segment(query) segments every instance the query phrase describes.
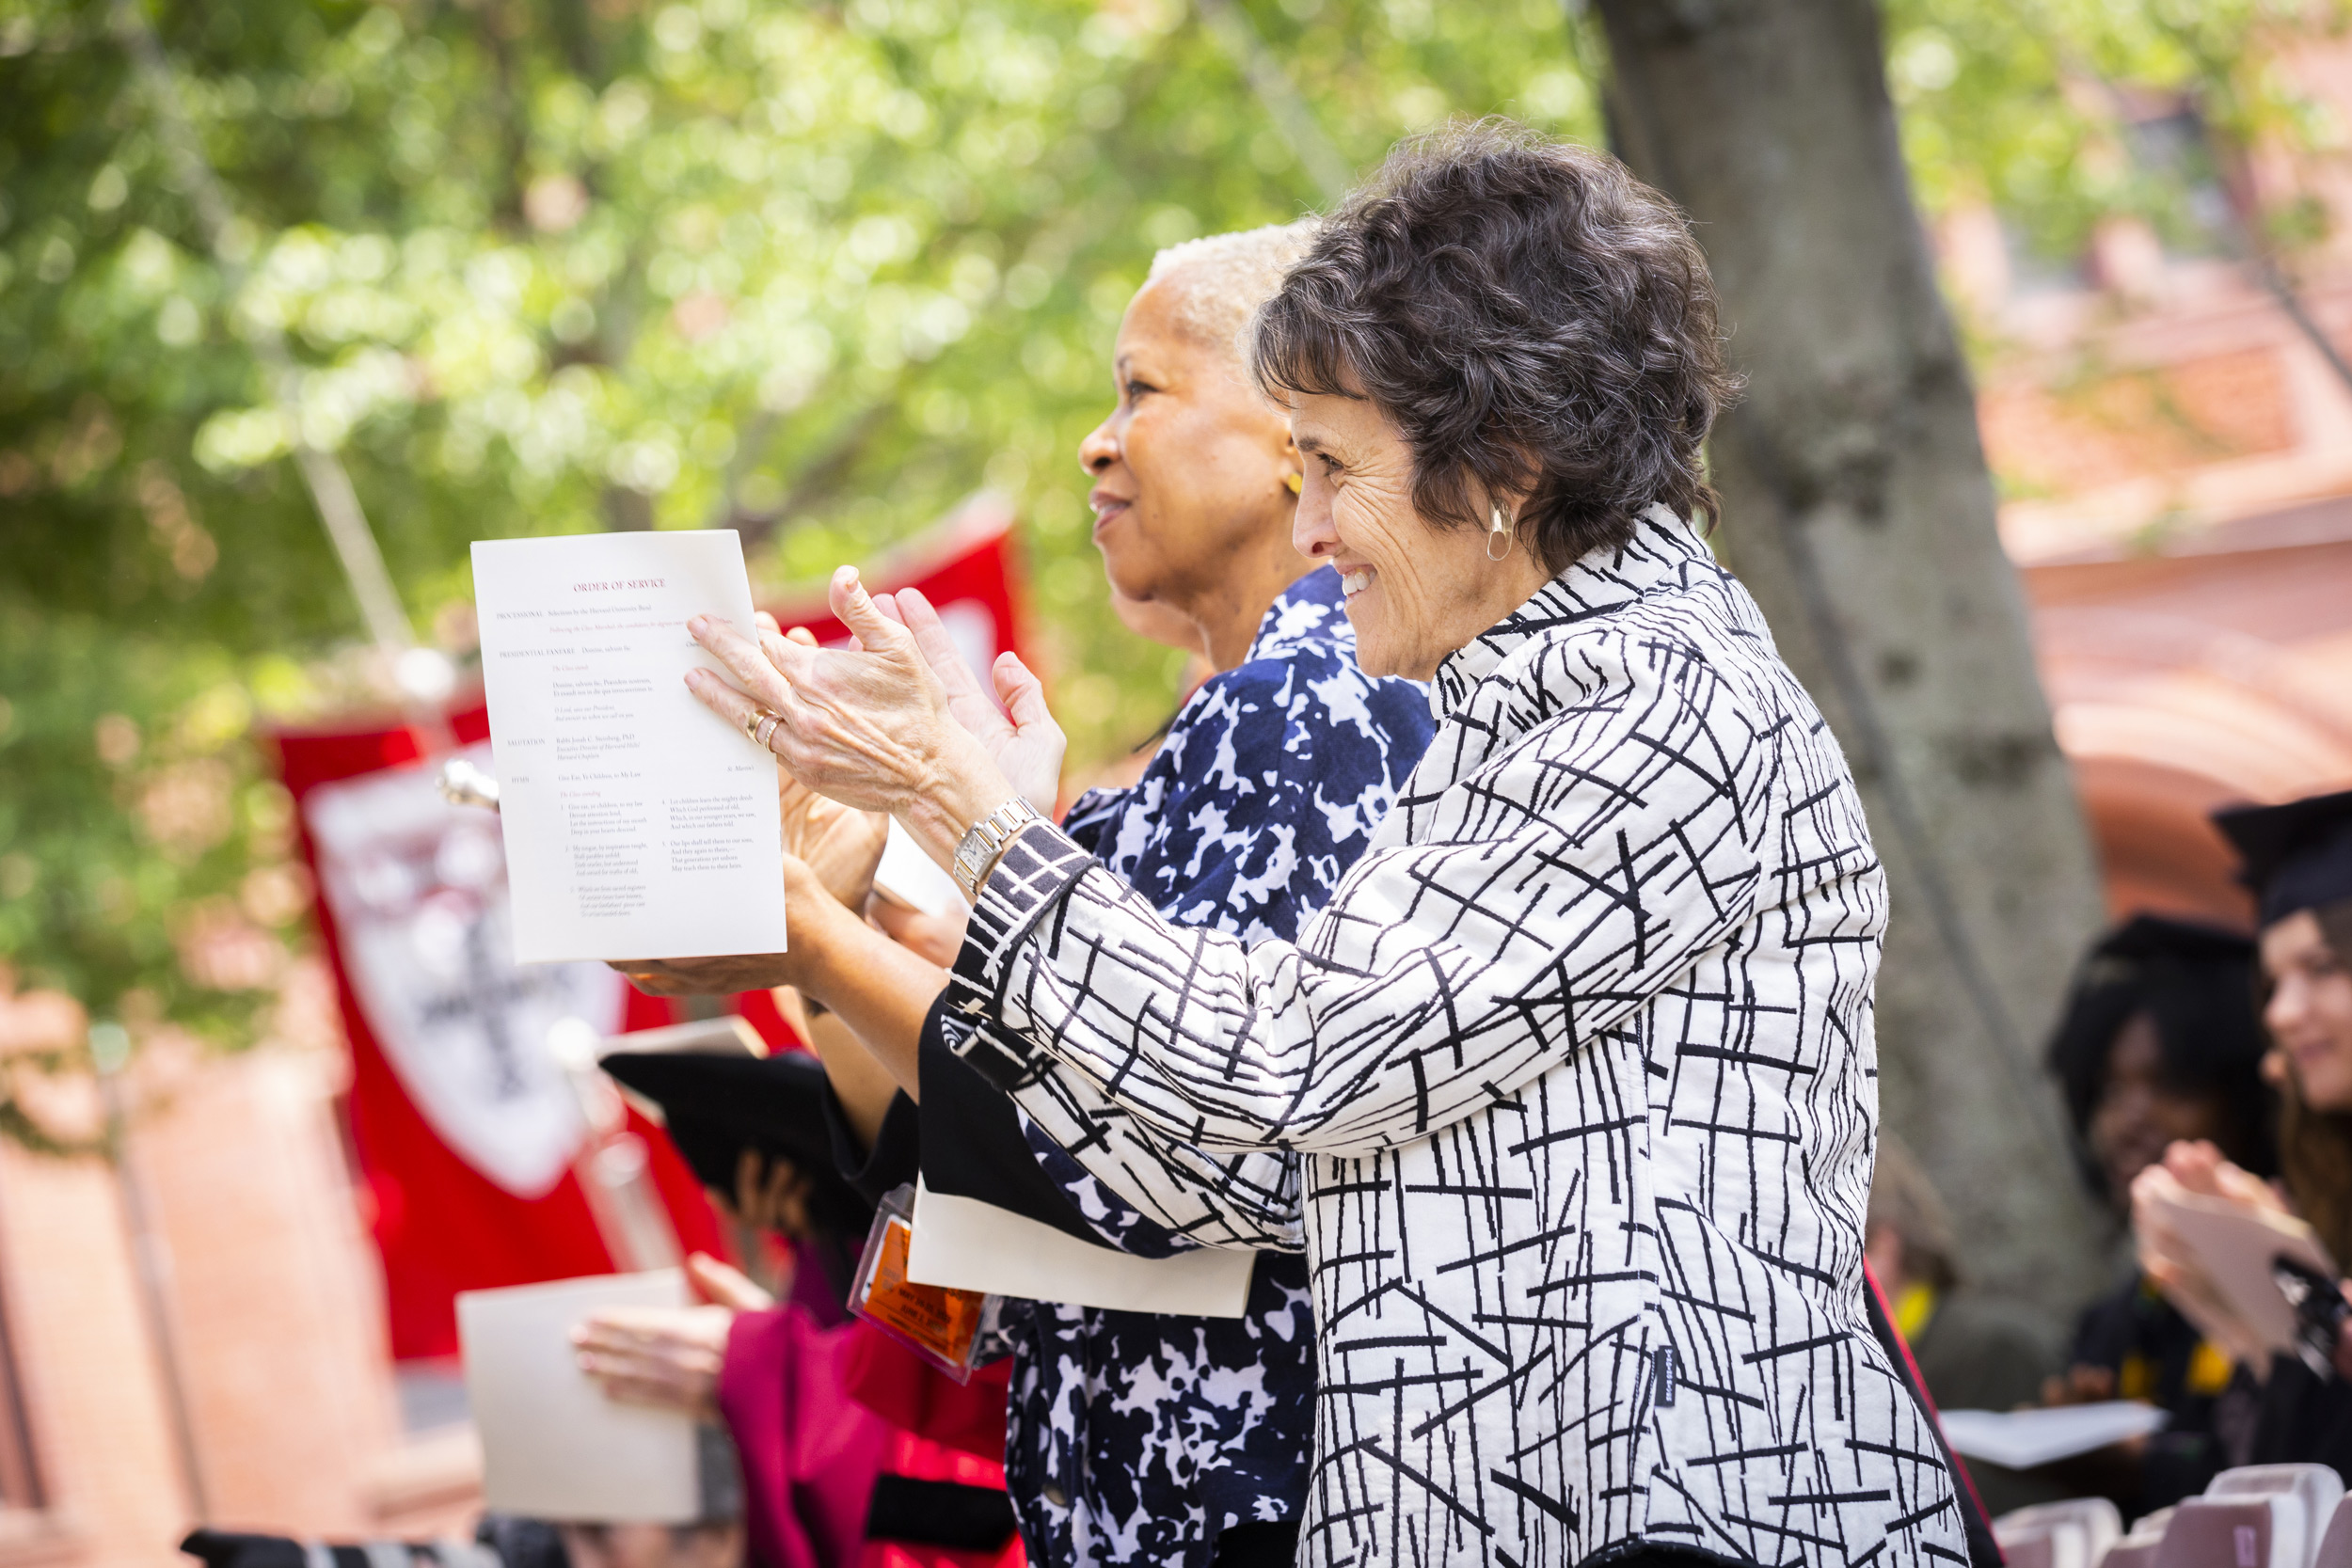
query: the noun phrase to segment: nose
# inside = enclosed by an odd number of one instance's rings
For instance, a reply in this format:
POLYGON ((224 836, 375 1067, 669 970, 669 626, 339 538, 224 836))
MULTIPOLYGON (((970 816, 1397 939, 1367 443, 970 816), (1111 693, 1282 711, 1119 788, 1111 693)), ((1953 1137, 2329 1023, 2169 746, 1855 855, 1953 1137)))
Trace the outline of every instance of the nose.
POLYGON ((1081 441, 1079 453, 1082 468, 1090 475, 1100 476, 1119 461, 1120 454, 1120 443, 1112 428, 1116 419, 1115 414, 1100 423, 1081 441))
POLYGON ((1294 515, 1293 540, 1295 548, 1311 561, 1323 562, 1335 555, 1340 546, 1334 524, 1330 489, 1317 476, 1310 464, 1294 515))
POLYGON ((2274 1036, 2283 1035, 2301 1020, 2304 1009, 2303 987, 2298 976, 2291 974, 2276 983, 2264 1011, 2264 1022, 2274 1036))

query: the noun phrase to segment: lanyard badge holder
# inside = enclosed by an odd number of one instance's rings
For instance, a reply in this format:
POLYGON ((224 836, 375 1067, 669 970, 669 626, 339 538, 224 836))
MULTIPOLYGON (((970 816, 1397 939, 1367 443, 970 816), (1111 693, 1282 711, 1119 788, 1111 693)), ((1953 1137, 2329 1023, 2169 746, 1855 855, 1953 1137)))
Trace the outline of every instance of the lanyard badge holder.
POLYGON ((907 1278, 914 1190, 912 1184, 903 1184, 885 1195, 878 1208, 849 1301, 852 1311, 904 1345, 959 1384, 966 1383, 982 1358, 983 1345, 995 1323, 1000 1297, 977 1291, 913 1283, 907 1278))

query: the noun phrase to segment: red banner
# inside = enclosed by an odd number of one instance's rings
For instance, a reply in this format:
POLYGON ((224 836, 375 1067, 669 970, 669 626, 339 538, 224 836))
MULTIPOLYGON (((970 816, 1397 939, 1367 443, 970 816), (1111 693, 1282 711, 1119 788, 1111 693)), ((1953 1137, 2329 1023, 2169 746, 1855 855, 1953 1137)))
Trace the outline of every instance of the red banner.
MULTIPOLYGON (((674 1022, 671 1004, 639 995, 600 965, 514 966, 506 935, 503 853, 493 816, 441 801, 414 734, 404 725, 279 733, 280 776, 296 800, 301 850, 321 889, 314 907, 353 1053, 349 1118, 370 1225, 383 1260, 392 1354, 401 1359, 454 1355, 456 1291, 607 1272, 615 1266, 571 1164, 588 1131, 543 1041, 552 1023, 578 1019, 605 1034, 674 1022)), ((917 587, 935 605, 981 678, 997 653, 1019 647, 1020 611, 1005 506, 983 499, 866 572, 873 591, 917 587)), ((652 1148, 651 1174, 683 1248, 724 1252, 721 1227, 667 1138, 631 1113, 631 1127, 652 1148)), ((734 1000, 773 1049, 798 1048, 765 992, 734 1000)), ((847 635, 820 602, 772 606, 784 625, 806 625, 823 641, 847 635)), ((487 740, 487 715, 477 701, 450 716, 461 746, 487 740)))
MULTIPOLYGON (((993 691, 987 670, 998 654, 1024 651, 1024 610, 1017 585, 1019 569, 1009 536, 1013 515, 1001 499, 985 494, 969 502, 941 525, 862 568, 862 578, 871 593, 915 588, 934 606, 987 689, 993 691)), ((845 641, 849 633, 820 596, 781 604, 764 605, 784 626, 805 626, 820 642, 845 641)))

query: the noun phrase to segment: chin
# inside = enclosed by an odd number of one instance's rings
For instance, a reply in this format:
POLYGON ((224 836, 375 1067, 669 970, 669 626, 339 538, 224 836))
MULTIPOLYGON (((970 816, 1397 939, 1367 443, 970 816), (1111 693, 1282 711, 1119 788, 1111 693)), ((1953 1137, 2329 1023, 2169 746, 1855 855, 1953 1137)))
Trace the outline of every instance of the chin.
POLYGON ((1356 600, 1348 600, 1343 608, 1356 635, 1356 658, 1363 673, 1375 678, 1387 677, 1397 673, 1392 654, 1382 636, 1376 613, 1359 610, 1356 600))
POLYGON ((2308 1103, 2315 1110, 2328 1114, 2352 1113, 2352 1072, 2341 1062, 2330 1060, 2304 1072, 2304 1093, 2308 1103))

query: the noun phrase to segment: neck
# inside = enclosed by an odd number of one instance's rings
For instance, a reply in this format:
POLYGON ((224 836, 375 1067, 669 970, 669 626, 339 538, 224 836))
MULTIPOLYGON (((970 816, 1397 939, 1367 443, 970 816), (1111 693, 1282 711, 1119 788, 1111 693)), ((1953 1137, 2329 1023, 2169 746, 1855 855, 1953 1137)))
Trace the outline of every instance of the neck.
POLYGON ((1231 562, 1199 595, 1174 606, 1199 627, 1202 651, 1216 671, 1228 671, 1243 663, 1275 598, 1317 565, 1291 546, 1287 515, 1279 531, 1267 530, 1260 546, 1247 550, 1231 562))

